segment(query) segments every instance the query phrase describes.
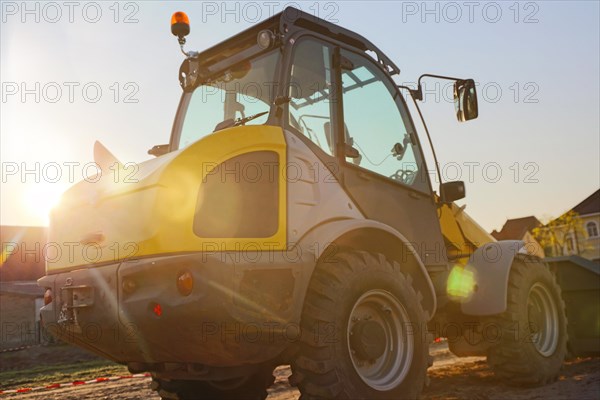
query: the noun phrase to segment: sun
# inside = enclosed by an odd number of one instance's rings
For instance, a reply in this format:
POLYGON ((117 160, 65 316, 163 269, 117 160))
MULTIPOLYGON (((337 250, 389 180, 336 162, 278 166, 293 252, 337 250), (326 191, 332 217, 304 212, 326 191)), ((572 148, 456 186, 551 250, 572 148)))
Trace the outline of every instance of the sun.
POLYGON ((32 221, 37 225, 47 226, 49 223, 49 215, 52 208, 59 204, 62 194, 69 186, 58 182, 56 183, 44 182, 28 185, 24 193, 23 204, 26 211, 32 221))

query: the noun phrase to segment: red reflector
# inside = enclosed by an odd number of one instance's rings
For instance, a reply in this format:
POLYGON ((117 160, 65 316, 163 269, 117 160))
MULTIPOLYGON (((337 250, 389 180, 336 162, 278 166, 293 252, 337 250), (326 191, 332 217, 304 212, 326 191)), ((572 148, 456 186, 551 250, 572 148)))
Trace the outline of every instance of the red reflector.
POLYGON ((162 308, 160 304, 156 303, 153 309, 153 313, 154 312, 156 316, 160 317, 162 314, 162 308))

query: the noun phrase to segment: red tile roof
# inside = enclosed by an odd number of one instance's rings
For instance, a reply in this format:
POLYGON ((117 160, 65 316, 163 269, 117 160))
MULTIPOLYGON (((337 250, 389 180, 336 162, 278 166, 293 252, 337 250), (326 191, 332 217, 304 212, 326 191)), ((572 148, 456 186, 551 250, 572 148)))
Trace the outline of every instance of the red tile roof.
POLYGON ((522 239, 526 232, 530 231, 533 229, 542 225, 540 221, 534 216, 523 217, 524 218, 511 219, 507 220, 503 226, 500 232, 495 230, 490 234, 498 240, 518 240, 522 239))
POLYGON ((598 213, 600 212, 600 189, 599 189, 581 202, 571 209, 576 212, 580 215, 584 215, 598 213))

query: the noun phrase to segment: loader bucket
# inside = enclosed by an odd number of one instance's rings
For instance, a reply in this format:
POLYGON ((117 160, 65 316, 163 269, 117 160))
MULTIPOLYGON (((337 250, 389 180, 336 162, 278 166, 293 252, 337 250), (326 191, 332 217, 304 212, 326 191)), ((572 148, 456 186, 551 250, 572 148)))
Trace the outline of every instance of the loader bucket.
POLYGON ((562 295, 565 302, 568 321, 569 349, 574 356, 600 354, 600 263, 588 260, 578 256, 567 256, 565 257, 548 258, 543 261, 548 263, 555 274, 562 291, 562 295))

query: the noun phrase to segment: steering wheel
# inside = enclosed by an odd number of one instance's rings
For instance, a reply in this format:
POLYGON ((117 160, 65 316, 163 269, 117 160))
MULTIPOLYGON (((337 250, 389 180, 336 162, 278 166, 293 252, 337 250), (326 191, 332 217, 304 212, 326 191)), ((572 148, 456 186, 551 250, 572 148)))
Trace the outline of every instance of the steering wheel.
POLYGON ((415 175, 416 171, 399 169, 389 177, 405 184, 410 184, 413 182, 415 175))

